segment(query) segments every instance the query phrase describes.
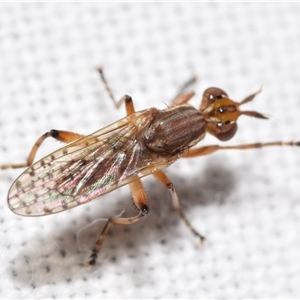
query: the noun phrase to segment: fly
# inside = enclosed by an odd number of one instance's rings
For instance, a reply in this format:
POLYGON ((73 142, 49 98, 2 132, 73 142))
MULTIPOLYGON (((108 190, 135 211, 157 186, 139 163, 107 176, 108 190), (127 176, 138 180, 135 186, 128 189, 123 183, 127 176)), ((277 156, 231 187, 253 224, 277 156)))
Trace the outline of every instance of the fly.
POLYGON ((300 142, 280 142, 256 143, 231 146, 225 146, 215 145, 195 147, 204 137, 207 132, 221 141, 226 141, 231 139, 237 131, 237 119, 243 115, 267 120, 267 116, 255 111, 239 110, 241 106, 253 100, 260 90, 250 95, 240 102, 236 102, 230 99, 224 90, 213 87, 209 88, 204 91, 199 110, 187 103, 194 96, 193 92, 182 92, 173 100, 168 108, 163 110, 152 108, 136 112, 131 96, 126 95, 116 102, 100 67, 99 72, 107 91, 118 108, 124 101, 127 116, 87 136, 71 132, 53 129, 41 136, 34 145, 25 163, 0 165, 0 169, 28 167, 15 181, 8 192, 8 206, 14 213, 24 216, 42 216, 62 212, 90 201, 125 185, 129 185, 134 203, 138 211, 137 215, 130 217, 113 216, 108 219, 92 251, 89 261, 90 265, 95 265, 98 253, 110 228, 114 224, 127 225, 138 221, 149 213, 149 203, 141 179, 148 175, 152 175, 170 191, 173 206, 189 229, 203 242, 204 238, 191 224, 180 207, 180 203, 173 184, 163 171, 181 157, 191 157, 207 155, 220 150, 233 149, 241 150, 274 146, 300 146, 300 142), (68 144, 36 162, 33 161, 40 145, 49 137, 68 144))

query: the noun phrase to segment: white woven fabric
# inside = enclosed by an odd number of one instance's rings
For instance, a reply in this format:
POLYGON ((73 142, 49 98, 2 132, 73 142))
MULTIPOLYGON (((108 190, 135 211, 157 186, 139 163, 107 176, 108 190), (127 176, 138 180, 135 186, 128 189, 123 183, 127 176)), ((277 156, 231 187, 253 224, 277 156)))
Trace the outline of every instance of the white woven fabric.
MULTIPOLYGON (((124 116, 124 107, 116 111, 93 68, 100 65, 104 66, 107 78, 117 98, 125 94, 132 95, 137 110, 153 107, 165 108, 183 83, 195 74, 200 78, 195 87, 197 94, 192 103, 198 106, 203 90, 210 86, 218 86, 227 91, 231 98, 239 100, 263 86, 262 93, 244 108, 271 114, 272 118, 268 121, 241 117, 238 134, 229 144, 282 140, 300 140, 300 101, 300 3, 142 3, 1 3, 0 11, 0 164, 25 161, 31 147, 40 135, 53 128, 88 134, 124 116)), ((6 197, 8 189, 21 170, 0 171, 0 298, 237 298, 292 298, 300 295, 300 148, 279 148, 257 150, 221 152, 205 157, 179 161, 167 170, 167 174, 173 181, 185 212, 194 227, 208 238, 202 247, 171 207, 170 195, 152 177, 143 180, 150 202, 150 215, 133 226, 114 226, 105 241, 96 266, 92 268, 83 265, 104 223, 104 219, 118 214, 125 209, 128 216, 136 213, 132 208, 128 186, 78 208, 55 215, 37 218, 26 218, 15 215, 7 208, 6 197)), ((60 143, 49 140, 39 149, 38 158, 60 147, 60 143)), ((203 144, 217 143, 213 137, 207 137, 203 144)))

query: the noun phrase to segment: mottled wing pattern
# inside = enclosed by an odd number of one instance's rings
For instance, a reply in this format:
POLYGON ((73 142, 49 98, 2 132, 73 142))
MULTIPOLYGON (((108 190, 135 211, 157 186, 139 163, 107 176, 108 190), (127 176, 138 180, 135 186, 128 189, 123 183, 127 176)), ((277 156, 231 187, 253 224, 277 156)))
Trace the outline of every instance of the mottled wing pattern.
POLYGON ((88 136, 71 143, 36 162, 21 174, 11 187, 8 196, 9 207, 17 214, 35 216, 56 213, 82 204, 132 181, 137 178, 151 173, 149 152, 144 149, 143 144, 137 142, 136 137, 152 117, 148 111, 141 111, 120 120, 88 136))

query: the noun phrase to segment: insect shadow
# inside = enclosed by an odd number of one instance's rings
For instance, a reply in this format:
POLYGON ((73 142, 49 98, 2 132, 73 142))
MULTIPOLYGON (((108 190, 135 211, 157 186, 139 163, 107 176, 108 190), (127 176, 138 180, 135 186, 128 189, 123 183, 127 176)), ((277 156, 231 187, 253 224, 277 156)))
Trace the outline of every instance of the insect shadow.
MULTIPOLYGON (((149 200, 150 211, 149 215, 138 223, 132 224, 129 226, 115 226, 110 233, 100 256, 107 257, 108 252, 111 260, 115 261, 116 257, 121 258, 131 256, 139 256, 139 248, 144 245, 150 244, 150 235, 164 243, 168 240, 171 244, 179 234, 185 234, 190 237, 192 243, 194 239, 198 243, 198 239, 188 230, 183 225, 181 229, 178 228, 182 225, 182 221, 172 206, 170 194, 160 185, 154 179, 148 178, 144 180, 147 195, 149 200)), ((191 210, 197 210, 204 206, 213 205, 222 205, 226 203, 227 197, 237 184, 234 172, 219 160, 208 159, 196 168, 193 165, 193 172, 200 174, 197 178, 193 178, 192 173, 188 178, 177 174, 170 168, 169 172, 181 202, 184 210, 188 215, 191 210)), ((113 213, 111 207, 103 216, 103 210, 101 214, 104 218, 114 213, 120 213, 123 209, 124 215, 132 216, 135 212, 135 208, 133 204, 128 190, 128 196, 117 197, 114 207, 113 213)), ((99 235, 99 230, 101 230, 105 223, 104 219, 103 222, 98 222, 84 229, 80 235, 80 241, 86 244, 85 248, 90 249, 89 243, 93 244, 99 235)), ((92 211, 89 215, 89 223, 98 218, 103 206, 100 202, 94 204, 98 209, 92 211)), ((107 198, 109 202, 114 195, 111 194, 107 198)))
MULTIPOLYGON (((114 213, 119 213, 124 209, 126 215, 131 215, 135 211, 128 190, 128 196, 124 193, 118 194, 118 190, 107 195, 99 201, 94 202, 77 209, 80 219, 75 209, 68 212, 63 222, 59 224, 59 229, 52 232, 48 241, 42 233, 36 237, 36 246, 32 245, 18 254, 14 259, 18 276, 12 275, 19 286, 31 284, 33 288, 58 281, 75 280, 88 271, 82 262, 87 260, 90 249, 106 222, 106 218, 114 213), (105 201, 110 204, 105 206, 105 201)), ((119 263, 128 258, 132 259, 132 268, 142 272, 143 265, 142 260, 147 258, 151 253, 151 244, 156 244, 158 240, 162 247, 172 248, 174 244, 178 244, 178 236, 186 235, 190 237, 192 246, 195 237, 184 226, 180 227, 182 223, 172 206, 169 193, 154 180, 146 179, 145 184, 150 206, 150 212, 148 216, 132 226, 114 226, 109 233, 100 256, 96 269, 101 272, 109 265, 119 263)), ((193 171, 200 175, 195 179, 192 175, 188 176, 176 175, 170 167, 170 175, 173 181, 185 211, 189 215, 192 210, 201 210, 202 206, 217 205, 225 205, 229 194, 238 183, 234 172, 220 160, 209 158, 193 167, 193 171), (219 193, 225 197, 218 197, 219 193)))

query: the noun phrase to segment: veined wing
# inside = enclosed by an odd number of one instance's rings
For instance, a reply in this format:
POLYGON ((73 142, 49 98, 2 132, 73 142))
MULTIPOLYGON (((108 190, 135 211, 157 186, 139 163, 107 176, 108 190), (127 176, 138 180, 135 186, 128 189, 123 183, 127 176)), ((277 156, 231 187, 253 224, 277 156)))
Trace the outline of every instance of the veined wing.
POLYGON ((133 181, 138 177, 146 176, 153 171, 150 165, 155 165, 156 170, 167 166, 165 159, 156 156, 154 161, 144 144, 136 139, 144 126, 152 119, 152 110, 144 110, 130 115, 92 134, 67 145, 38 161, 26 169, 13 184, 9 191, 8 198, 8 203, 11 210, 20 215, 38 216, 56 213, 82 204, 133 181))

